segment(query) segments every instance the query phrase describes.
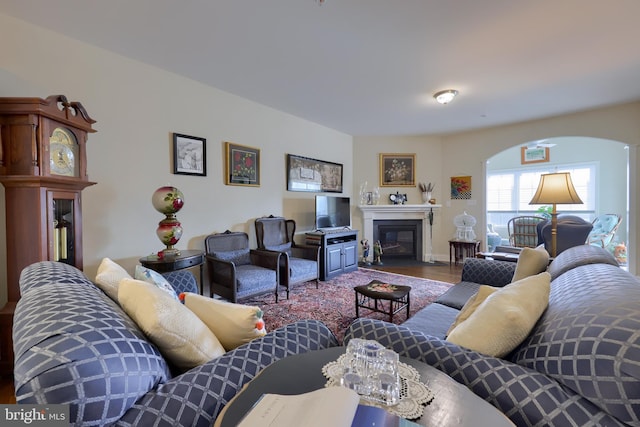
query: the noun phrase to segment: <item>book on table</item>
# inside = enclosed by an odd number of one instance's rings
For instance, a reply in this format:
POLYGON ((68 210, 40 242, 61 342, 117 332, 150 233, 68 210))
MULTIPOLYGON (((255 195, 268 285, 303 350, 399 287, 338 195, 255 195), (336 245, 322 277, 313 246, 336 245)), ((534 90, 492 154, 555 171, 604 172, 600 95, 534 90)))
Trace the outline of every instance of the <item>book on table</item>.
POLYGON ((360 404, 360 397, 355 391, 342 387, 328 387, 307 393, 296 395, 264 394, 242 420, 237 427, 374 427, 405 427, 418 426, 418 424, 395 415, 382 408, 360 404))

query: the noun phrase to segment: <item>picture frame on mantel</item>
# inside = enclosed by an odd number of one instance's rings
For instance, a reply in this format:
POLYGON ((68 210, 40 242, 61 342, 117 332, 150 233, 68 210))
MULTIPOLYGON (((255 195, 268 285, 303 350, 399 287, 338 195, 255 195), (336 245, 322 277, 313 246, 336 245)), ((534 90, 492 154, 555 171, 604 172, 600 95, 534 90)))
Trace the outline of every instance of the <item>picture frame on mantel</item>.
POLYGON ((198 137, 175 133, 173 133, 173 174, 206 176, 206 139, 198 137))
POLYGON ((416 186, 415 172, 416 168, 416 154, 392 153, 381 153, 379 157, 380 165, 380 187, 412 187, 416 186))
POLYGON ((550 161, 549 152, 550 152, 549 147, 535 147, 531 148, 524 146, 521 149, 521 164, 528 164, 548 162, 550 161))
POLYGON ((241 145, 230 142, 225 142, 225 185, 249 186, 260 187, 260 149, 241 145))

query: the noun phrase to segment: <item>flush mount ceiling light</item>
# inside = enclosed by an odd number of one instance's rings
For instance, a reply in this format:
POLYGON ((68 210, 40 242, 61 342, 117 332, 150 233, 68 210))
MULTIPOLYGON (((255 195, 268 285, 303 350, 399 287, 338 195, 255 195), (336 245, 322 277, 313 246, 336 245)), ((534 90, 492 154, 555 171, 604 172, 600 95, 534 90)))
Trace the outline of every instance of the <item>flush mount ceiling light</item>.
POLYGON ((453 100, 458 93, 458 90, 449 89, 447 90, 439 91, 433 95, 437 102, 441 104, 447 104, 453 100))

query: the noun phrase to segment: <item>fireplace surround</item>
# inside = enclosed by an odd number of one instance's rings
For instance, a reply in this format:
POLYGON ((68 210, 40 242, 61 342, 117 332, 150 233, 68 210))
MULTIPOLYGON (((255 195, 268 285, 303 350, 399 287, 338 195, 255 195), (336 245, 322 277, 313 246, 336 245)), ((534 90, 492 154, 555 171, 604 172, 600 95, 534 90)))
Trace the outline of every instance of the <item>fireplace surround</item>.
MULTIPOLYGON (((362 238, 368 239, 371 245, 375 242, 373 232, 374 229, 373 220, 421 220, 421 230, 420 230, 422 245, 421 253, 419 253, 417 259, 426 262, 433 262, 432 245, 429 222, 429 213, 432 213, 441 207, 441 205, 419 204, 421 205, 360 205, 359 207, 363 217, 362 238)), ((383 253, 383 258, 388 254, 383 253)))

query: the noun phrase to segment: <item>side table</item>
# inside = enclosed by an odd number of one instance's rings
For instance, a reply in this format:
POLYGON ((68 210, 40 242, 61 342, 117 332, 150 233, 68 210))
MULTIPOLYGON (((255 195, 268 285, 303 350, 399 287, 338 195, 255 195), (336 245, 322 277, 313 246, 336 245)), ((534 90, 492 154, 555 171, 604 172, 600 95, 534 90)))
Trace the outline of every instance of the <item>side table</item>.
POLYGON ((181 250, 179 255, 166 256, 161 258, 156 255, 152 255, 145 257, 139 259, 140 264, 145 267, 161 273, 170 272, 199 266, 200 275, 198 283, 199 291, 201 295, 203 294, 204 262, 204 252, 199 250, 181 250))
POLYGON ((465 257, 475 257, 479 249, 481 241, 477 240, 470 241, 462 240, 455 240, 449 240, 450 250, 450 266, 453 258, 454 262, 454 265, 458 266, 458 262, 462 262, 465 257))

